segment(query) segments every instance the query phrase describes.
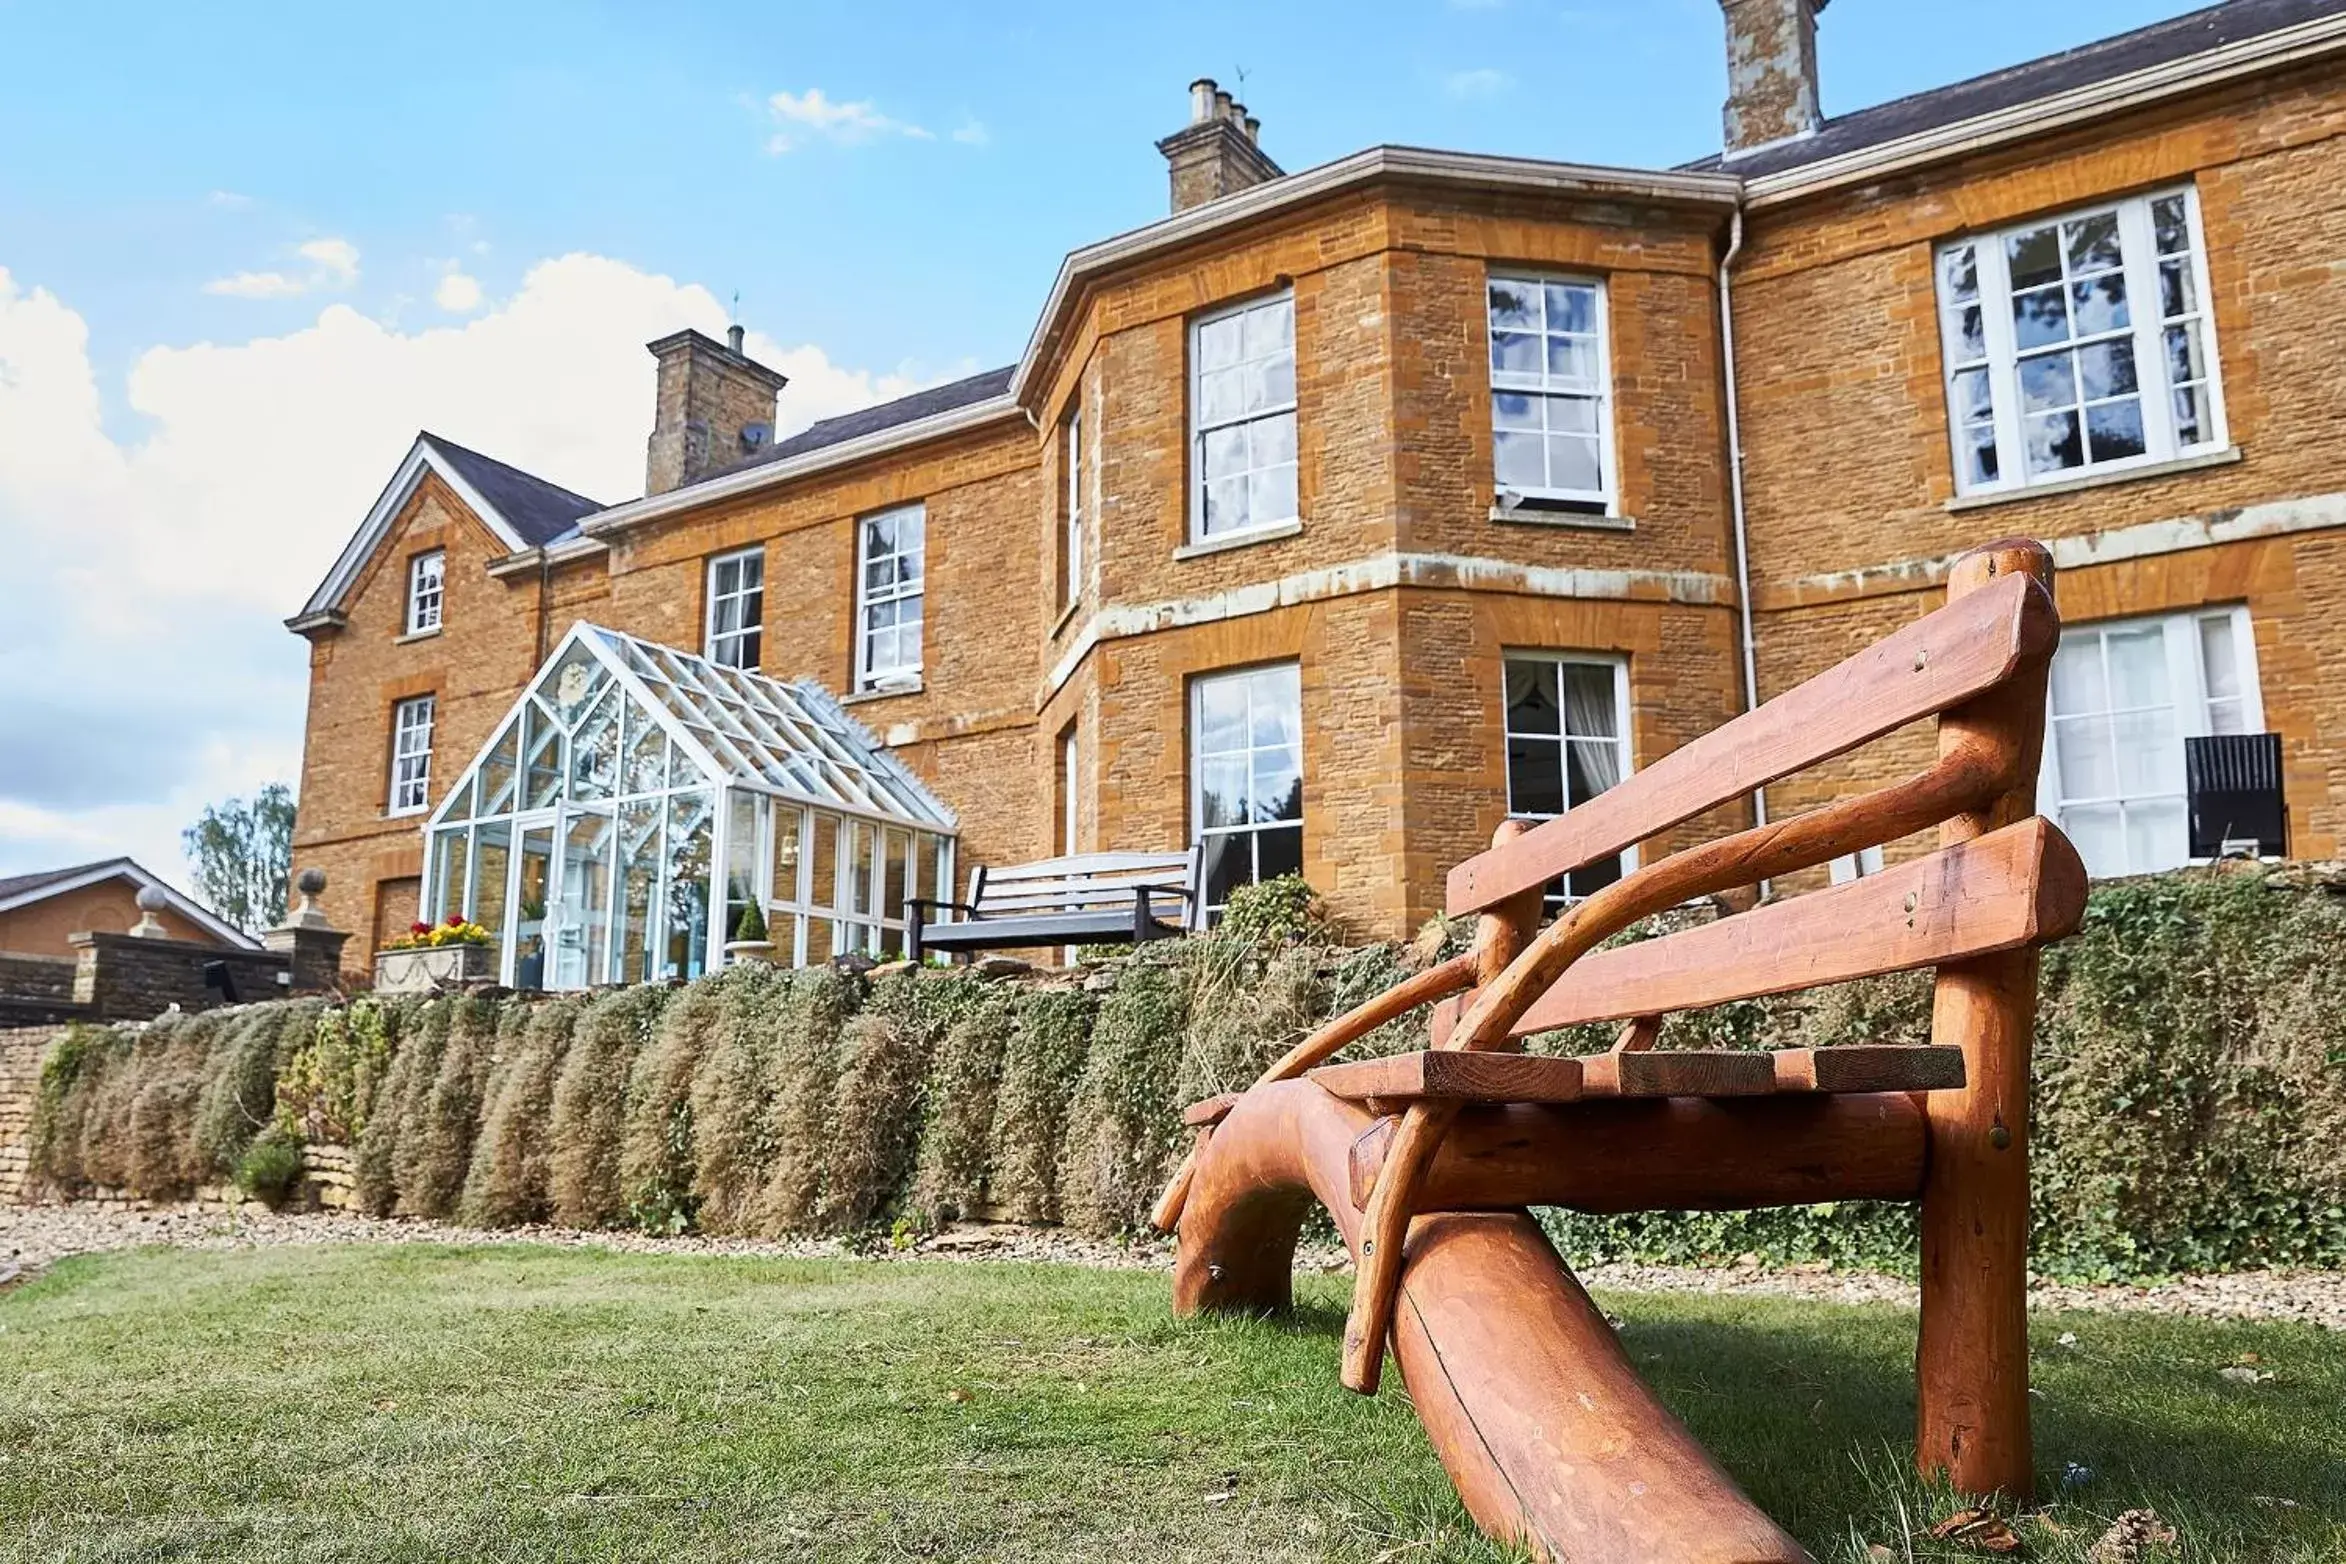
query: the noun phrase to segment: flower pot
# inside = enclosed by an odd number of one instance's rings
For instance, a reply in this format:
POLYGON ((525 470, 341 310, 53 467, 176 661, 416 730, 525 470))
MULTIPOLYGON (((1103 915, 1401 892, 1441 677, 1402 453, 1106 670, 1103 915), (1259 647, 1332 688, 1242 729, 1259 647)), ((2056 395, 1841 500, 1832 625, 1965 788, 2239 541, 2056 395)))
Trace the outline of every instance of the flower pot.
POLYGON ((494 947, 472 943, 380 951, 375 960, 375 990, 382 994, 431 994, 495 980, 499 967, 494 947))
POLYGON ((723 947, 728 965, 771 965, 774 946, 771 941, 736 941, 728 941, 723 947))

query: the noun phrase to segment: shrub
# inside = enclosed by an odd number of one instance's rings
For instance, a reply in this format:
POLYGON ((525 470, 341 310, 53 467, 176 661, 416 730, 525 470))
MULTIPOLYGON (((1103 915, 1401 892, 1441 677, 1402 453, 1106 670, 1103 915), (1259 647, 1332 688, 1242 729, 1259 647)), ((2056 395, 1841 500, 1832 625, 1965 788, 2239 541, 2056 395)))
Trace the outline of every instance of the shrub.
POLYGON ((713 1034, 701 1055, 690 1085, 689 1108, 693 1131, 692 1198, 696 1222, 709 1232, 740 1234, 751 1231, 762 1185, 775 1151, 773 1117, 777 1085, 778 1039, 795 1001, 792 976, 782 969, 754 964, 730 971, 717 990, 713 1034))
POLYGON ((679 992, 663 1010, 652 1043, 634 1060, 619 1154, 619 1176, 629 1221, 647 1231, 677 1233, 691 1228, 698 1197, 694 1194, 694 1127, 690 1091, 696 1068, 722 1025, 722 993, 730 974, 704 978, 679 992))
POLYGON ((754 900, 745 902, 733 929, 731 937, 734 942, 766 942, 769 937, 768 927, 759 904, 754 900))
POLYGON ((1192 987, 1182 1029, 1180 1061, 1172 1086, 1175 1109, 1195 1100, 1250 1086, 1272 1062, 1307 1035, 1328 1013, 1328 985, 1320 978, 1321 949, 1304 946, 1255 946, 1224 938, 1191 942, 1187 963, 1192 987))
POLYGON ((1011 1028, 1005 1044, 990 1133, 988 1190, 991 1200, 1013 1221, 1054 1222, 1060 1218, 1056 1171, 1065 1138, 1068 1110, 1083 1076, 1096 1009, 1092 996, 1081 990, 1023 991, 1011 1001, 1011 1028))
POLYGON ((483 1110, 458 1210, 466 1222, 480 1226, 510 1226, 545 1220, 549 1213, 549 1123, 555 1084, 585 999, 575 994, 512 1008, 500 1033, 497 1061, 483 1090, 483 1110))
POLYGON ((933 1051, 927 1082, 926 1105, 910 1203, 920 1219, 934 1226, 971 1213, 984 1199, 990 1163, 990 1147, 1013 1010, 1008 992, 991 985, 945 1025, 933 1051))
POLYGON ((1217 931, 1223 938, 1243 944, 1265 947, 1302 942, 1324 942, 1332 936, 1323 899, 1300 875, 1291 873, 1232 888, 1217 931))
POLYGON ((1182 1148, 1175 1084, 1188 999, 1183 970, 1174 960, 1135 957, 1118 972, 1116 983, 1101 1002, 1084 1073, 1071 1108, 1058 1169, 1058 1189, 1063 1219, 1088 1233, 1111 1236, 1139 1225, 1182 1148))
POLYGON ((550 1124, 551 1155, 548 1193, 554 1221, 569 1227, 600 1228, 615 1225, 627 1214, 619 1179, 618 1152, 625 1116, 627 1083, 636 1057, 647 1042, 670 995, 664 987, 644 986, 611 991, 592 1000, 579 1018, 554 1091, 550 1124))
POLYGON ((258 1200, 272 1206, 281 1205, 298 1181, 304 1165, 303 1141, 288 1125, 275 1125, 259 1133, 241 1153, 233 1169, 233 1183, 247 1199, 258 1200))
POLYGON ((752 1231, 770 1235, 812 1230, 820 1220, 834 1090, 838 1073, 841 1030, 861 996, 861 982, 828 966, 793 974, 772 1040, 771 1094, 764 1139, 768 1149, 764 1176, 749 1223, 752 1231))
POLYGON ((233 1016, 202 1037, 200 1070, 206 1077, 195 1113, 194 1140, 206 1176, 224 1178, 231 1173, 246 1145, 271 1122, 274 1112, 278 1069, 291 1032, 296 1045, 313 1012, 313 1006, 271 1004, 230 1012, 210 1012, 205 1016, 233 1016))
POLYGON ((928 1057, 922 1027, 907 1015, 869 1006, 848 1019, 840 1036, 838 1081, 833 1101, 833 1132, 823 1186, 822 1225, 838 1231, 853 1231, 871 1224, 885 1210, 909 1171, 919 1136, 920 1094, 928 1057))
POLYGON ((463 1189, 480 1118, 484 1088, 509 1014, 516 1024, 526 1020, 526 1005, 518 1002, 503 1006, 491 998, 469 995, 447 1000, 446 1038, 427 1087, 413 1102, 413 1117, 402 1124, 398 1208, 401 1214, 438 1219, 453 1215, 463 1189))
POLYGON ((36 1185, 60 1191, 71 1191, 89 1182, 82 1165, 83 1124, 90 1096, 112 1052, 122 1045, 122 1032, 74 1024, 43 1058, 38 1078, 29 1142, 29 1171, 36 1185))
POLYGON ((354 1176, 361 1202, 374 1214, 411 1213, 413 1193, 421 1187, 431 1098, 450 1033, 456 1000, 435 997, 418 1004, 407 1018, 356 1161, 354 1176))

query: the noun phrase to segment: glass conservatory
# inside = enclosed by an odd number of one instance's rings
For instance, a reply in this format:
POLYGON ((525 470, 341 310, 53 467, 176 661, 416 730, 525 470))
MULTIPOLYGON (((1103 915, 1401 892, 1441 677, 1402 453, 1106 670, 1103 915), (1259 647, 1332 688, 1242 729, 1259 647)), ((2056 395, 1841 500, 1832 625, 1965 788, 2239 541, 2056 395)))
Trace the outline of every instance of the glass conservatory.
POLYGON ((816 683, 781 681, 582 622, 567 635, 425 826, 426 916, 466 915, 498 937, 500 980, 511 987, 559 989, 700 975, 718 966, 745 906, 761 904, 775 961, 806 966, 854 951, 882 959, 901 952, 906 898, 951 896, 956 817, 816 683))

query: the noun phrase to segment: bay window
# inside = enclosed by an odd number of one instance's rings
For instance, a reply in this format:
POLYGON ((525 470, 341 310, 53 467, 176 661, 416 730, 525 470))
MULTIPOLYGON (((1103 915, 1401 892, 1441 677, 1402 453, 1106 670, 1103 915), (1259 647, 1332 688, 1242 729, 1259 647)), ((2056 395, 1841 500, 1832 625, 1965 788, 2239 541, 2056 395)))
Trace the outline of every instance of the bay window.
POLYGON ((1991 492, 2220 450, 2225 437, 2203 242, 2195 193, 2187 188, 2138 197, 1943 245, 1936 260, 1954 469, 1959 493, 1991 492))

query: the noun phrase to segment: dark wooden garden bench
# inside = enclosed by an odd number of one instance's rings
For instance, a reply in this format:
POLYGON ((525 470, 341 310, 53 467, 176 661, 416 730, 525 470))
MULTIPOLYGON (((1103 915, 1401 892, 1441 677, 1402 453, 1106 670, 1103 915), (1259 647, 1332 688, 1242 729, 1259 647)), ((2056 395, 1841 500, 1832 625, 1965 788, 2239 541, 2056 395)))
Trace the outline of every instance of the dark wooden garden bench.
POLYGON ((951 953, 975 950, 1141 942, 1181 936, 1202 927, 1202 844, 1185 853, 1103 853, 1066 856, 988 871, 982 864, 972 871, 966 902, 914 899, 907 906, 907 955, 917 962, 926 950, 951 953), (955 921, 935 922, 928 914, 943 908, 962 914, 955 921))
POLYGON ((2028 1098, 2038 947, 2077 928, 2087 884, 2076 850, 2033 808, 2050 662, 2060 632, 2045 549, 2009 539, 1953 563, 1946 605, 1543 825, 1505 824, 1491 848, 1451 870, 1446 910, 1478 918, 1473 950, 1414 975, 1302 1039, 1248 1088, 1191 1107, 1197 1141, 1152 1218, 1178 1237, 1175 1307, 1255 1312, 1289 1303, 1294 1247, 1309 1205, 1325 1207, 1358 1262, 1341 1372, 1351 1389, 1374 1391, 1389 1346, 1438 1452, 1477 1521, 1544 1560, 1645 1564, 1809 1564, 1801 1546, 1755 1507, 1653 1394, 1527 1208, 1552 1205, 1603 1213, 1891 1199, 1920 1206, 1917 1465, 1967 1493, 2027 1498, 2033 1477, 2027 1381, 2028 1098), (1936 970, 1930 1044, 1759 1051, 1669 1048, 1666 1016, 1918 968, 1936 970), (1907 725, 1934 721, 1936 761, 1875 789, 1656 857, 1547 921, 1545 885, 1907 725), (1607 948, 1610 935, 1690 899, 1805 871, 1936 826, 1937 847, 1869 876, 1656 938, 1607 948), (1430 1004, 1432 1049, 1338 1063, 1335 1053, 1430 1004), (1521 1052, 1530 1037, 1601 1021, 1621 1025, 1612 1049, 1571 1058, 1521 1052))

